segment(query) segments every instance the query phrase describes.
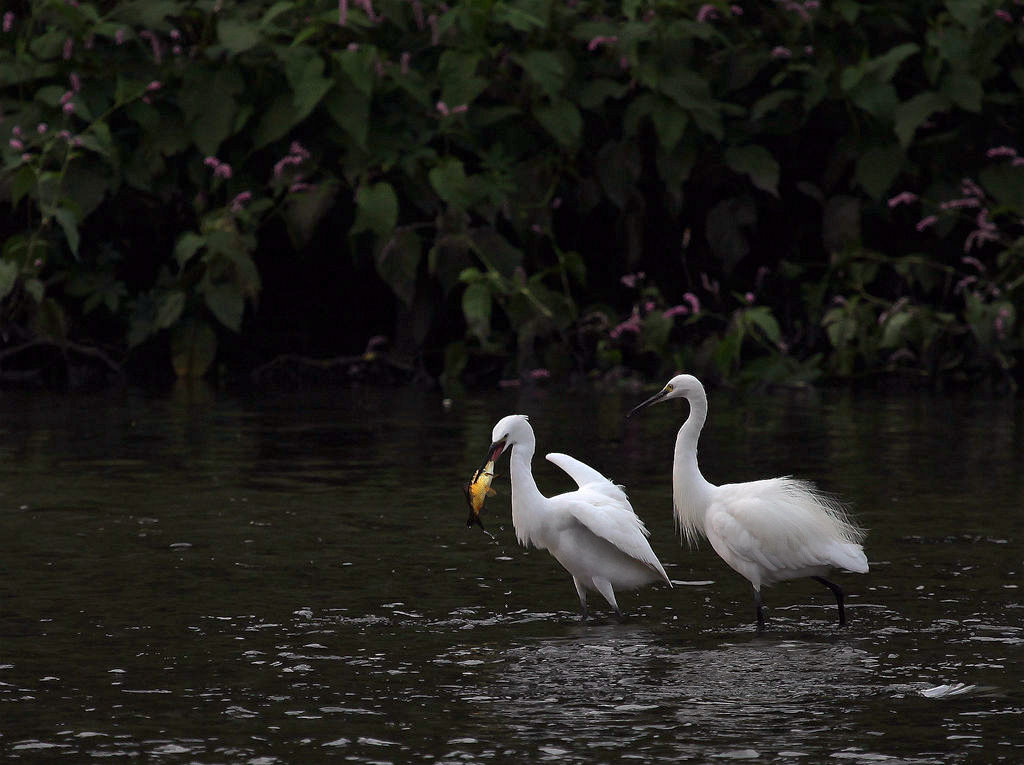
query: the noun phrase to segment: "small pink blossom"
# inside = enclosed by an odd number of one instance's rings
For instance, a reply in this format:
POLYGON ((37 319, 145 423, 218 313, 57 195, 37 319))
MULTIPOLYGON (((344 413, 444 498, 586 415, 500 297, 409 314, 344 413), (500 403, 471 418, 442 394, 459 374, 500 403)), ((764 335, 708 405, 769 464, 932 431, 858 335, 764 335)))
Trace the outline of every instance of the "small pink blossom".
POLYGON ((230 205, 231 212, 238 212, 242 210, 245 204, 251 200, 252 196, 251 191, 243 191, 235 196, 230 205))
POLYGON ((19 151, 24 149, 24 145, 21 141, 16 138, 11 138, 9 142, 10 146, 14 149, 19 151))
POLYGON ((751 292, 747 292, 744 296, 745 301, 749 304, 753 304, 755 301, 755 295, 751 292))
POLYGON ((961 192, 963 196, 975 196, 980 198, 984 197, 984 192, 971 178, 963 178, 961 182, 961 192))
POLYGON ((718 18, 718 10, 713 4, 704 4, 699 9, 696 17, 697 23, 703 23, 718 18))
POLYGON ((967 287, 977 282, 977 276, 967 276, 958 281, 954 288, 954 294, 959 294, 967 289, 967 287))
POLYGON ((1019 166, 1024 165, 1024 157, 1016 157, 1011 161, 1012 166, 1019 166))
POLYGON ((592 52, 602 45, 613 45, 618 42, 618 37, 613 35, 611 36, 606 36, 600 35, 593 38, 588 42, 587 49, 592 52))
POLYGON ((554 197, 551 202, 551 209, 556 210, 561 207, 563 201, 561 197, 554 197))
POLYGON ((212 156, 207 156, 204 160, 204 165, 216 169, 220 165, 220 161, 216 157, 212 156))
POLYGON ((74 45, 74 40, 71 38, 67 38, 64 43, 63 48, 62 56, 64 60, 68 60, 72 57, 74 45))
POLYGON ((214 170, 214 175, 221 178, 228 179, 232 178, 233 172, 231 166, 227 163, 220 163, 214 170))
POLYGON ((888 207, 893 208, 902 204, 909 204, 917 201, 918 197, 915 193, 908 191, 904 191, 892 197, 888 201, 888 207))
POLYGON ((811 45, 806 45, 804 48, 804 53, 809 56, 813 55, 814 53, 814 47, 811 45))
POLYGON ((718 296, 719 292, 720 286, 717 280, 710 279, 706 273, 702 272, 701 275, 701 282, 705 290, 713 295, 718 296))
POLYGON ((70 131, 66 130, 63 130, 58 133, 58 137, 66 141, 70 142, 72 137, 70 131))
POLYGON ((665 310, 662 315, 665 319, 674 319, 675 316, 686 315, 690 313, 690 309, 686 306, 682 305, 676 305, 665 310))
POLYGON ((468 104, 462 104, 457 106, 456 106, 451 109, 451 113, 454 114, 464 113, 468 111, 468 104))
POLYGON ((738 5, 734 4, 730 6, 731 15, 738 16, 742 16, 744 12, 743 8, 738 5))
POLYGON ((291 154, 304 160, 310 158, 310 154, 298 141, 294 141, 290 144, 289 151, 291 154))
POLYGON ((940 209, 944 210, 968 208, 977 208, 981 204, 979 199, 972 197, 967 197, 965 198, 945 201, 940 204, 940 209))
POLYGON ((401 74, 406 75, 409 71, 409 66, 411 57, 411 53, 407 51, 401 54, 400 61, 400 68, 401 74))
POLYGON ((695 314, 700 312, 701 308, 700 302, 696 295, 691 292, 684 293, 683 299, 689 304, 691 311, 695 314))
POLYGON ((450 114, 450 110, 444 101, 440 100, 436 104, 436 110, 444 116, 448 116, 450 114))
POLYGON ((122 45, 125 40, 125 29, 118 29, 115 33, 115 43, 118 45, 122 45))
POLYGON ((983 263, 975 257, 971 256, 966 256, 961 258, 961 262, 965 264, 973 266, 981 273, 985 273, 986 269, 983 263))
POLYGON ((787 48, 783 46, 776 46, 771 52, 771 56, 776 59, 788 59, 792 57, 792 52, 787 48))
POLYGON ((411 0, 413 12, 414 20, 417 26, 418 30, 422 31, 425 27, 421 0, 411 0))
POLYGON ((1011 14, 1005 10, 1001 9, 994 10, 994 15, 998 18, 1008 23, 1013 23, 1013 19, 1011 14))
POLYGON ((22 130, 20 126, 16 125, 12 128, 12 134, 15 136, 21 136, 22 134, 22 130))
POLYGON ((161 82, 157 80, 153 80, 147 85, 146 90, 150 92, 160 90, 163 86, 161 82))
POLYGON ((649 313, 655 309, 656 305, 653 301, 646 301, 644 304, 644 310, 649 313))
POLYGON ((611 338, 616 339, 620 337, 625 332, 629 332, 638 335, 641 331, 641 327, 639 315, 635 310, 630 318, 622 322, 612 329, 609 334, 611 338))
POLYGON ((632 289, 636 287, 637 283, 642 281, 646 273, 641 271, 634 274, 628 274, 621 277, 620 282, 627 287, 632 289))
POLYGON ((43 135, 47 132, 49 126, 45 123, 39 123, 37 126, 37 130, 38 134, 43 135))
POLYGON ((72 92, 77 93, 81 90, 81 81, 79 77, 76 73, 72 72, 69 76, 69 81, 72 92))
POLYGON ((64 114, 69 116, 74 113, 75 109, 75 105, 72 101, 68 101, 62 105, 62 110, 64 114))
POLYGON ((348 4, 347 0, 339 0, 338 7, 338 26, 345 27, 347 23, 348 8, 348 4))
POLYGON ((427 18, 427 24, 431 30, 431 44, 435 46, 439 43, 439 35, 438 18, 436 14, 430 14, 427 18))
POLYGON ((545 368, 536 368, 528 371, 528 377, 533 380, 547 379, 551 377, 551 374, 549 370, 545 368))
POLYGON ((31 160, 32 156, 30 153, 23 153, 21 157, 22 162, 28 162, 31 160))
POLYGON ((938 219, 935 215, 930 215, 920 220, 916 225, 916 230, 920 232, 932 226, 936 223, 938 219))
POLYGON ((73 91, 69 90, 64 93, 60 99, 59 103, 63 106, 64 105, 71 101, 74 95, 73 91))
POLYGON ((170 31, 169 35, 171 39, 176 40, 180 40, 181 36, 180 31, 175 28, 170 31))
POLYGON ((986 153, 987 158, 1005 157, 1017 157, 1017 152, 1014 148, 1007 146, 991 147, 986 153))
POLYGON ((13 27, 15 19, 15 14, 10 11, 3 14, 2 28, 4 33, 7 33, 11 31, 13 27))

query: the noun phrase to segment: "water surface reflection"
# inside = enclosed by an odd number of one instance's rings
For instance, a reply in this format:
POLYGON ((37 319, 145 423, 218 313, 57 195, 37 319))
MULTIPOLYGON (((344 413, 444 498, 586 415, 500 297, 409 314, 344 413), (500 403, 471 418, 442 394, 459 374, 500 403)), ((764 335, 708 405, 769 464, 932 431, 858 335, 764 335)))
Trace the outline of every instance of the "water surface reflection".
MULTIPOLYGON (((569 762, 733 760, 895 762, 1020 761, 1024 631, 1021 593, 1022 417, 1015 403, 958 398, 884 398, 830 393, 741 397, 715 391, 700 454, 707 478, 719 483, 795 472, 849 498, 866 527, 872 573, 840 580, 849 594, 849 628, 836 629, 832 597, 812 582, 783 584, 765 591, 771 631, 756 636, 749 588, 708 550, 682 550, 671 526, 669 491, 672 438, 686 408, 667 407, 637 422, 621 419, 636 397, 545 391, 503 393, 459 403, 448 413, 431 393, 356 390, 246 400, 205 393, 156 398, 133 395, 55 398, 4 393, 0 405, 0 751, 8 760, 155 756, 165 761, 296 762, 339 756, 355 762, 556 760, 569 762), (621 624, 599 607, 592 621, 579 623, 571 580, 546 554, 519 548, 509 522, 507 477, 484 512, 495 541, 465 526, 460 485, 479 463, 497 417, 515 411, 531 414, 541 453, 564 449, 626 484, 676 587, 648 589, 619 599, 630 618, 621 624)), ((538 483, 549 493, 571 488, 556 468, 538 460, 538 483)))

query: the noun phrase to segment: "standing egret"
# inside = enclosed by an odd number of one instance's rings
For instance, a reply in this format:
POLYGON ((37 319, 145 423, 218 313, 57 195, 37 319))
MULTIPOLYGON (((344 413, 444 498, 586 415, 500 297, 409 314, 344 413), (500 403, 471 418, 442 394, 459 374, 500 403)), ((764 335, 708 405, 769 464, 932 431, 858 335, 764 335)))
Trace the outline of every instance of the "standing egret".
POLYGON ((704 388, 697 378, 686 374, 674 376, 662 390, 633 409, 627 417, 655 403, 675 398, 687 398, 691 412, 677 434, 673 464, 673 511, 681 531, 692 547, 702 535, 707 537, 718 556, 753 585, 758 629, 762 631, 765 625, 760 586, 807 576, 829 588, 837 600, 840 626, 846 625, 843 590, 824 576, 832 567, 863 574, 869 569, 861 544, 866 533, 851 522, 841 503, 817 490, 813 483, 785 477, 716 486, 708 482, 700 472, 697 460, 697 441, 706 419, 708 406, 704 388))
POLYGON ((647 540, 648 532, 633 510, 622 488, 594 469, 567 455, 558 453, 547 454, 546 459, 565 471, 580 487, 576 490, 548 498, 541 494, 532 475, 531 464, 536 444, 534 432, 525 415, 508 415, 494 426, 487 462, 496 460, 505 449, 511 448, 510 464, 512 517, 518 541, 527 548, 531 545, 550 552, 573 577, 584 619, 587 615, 587 590, 599 592, 621 618, 623 614, 616 603, 615 588, 633 589, 660 580, 671 586, 670 580, 647 540))

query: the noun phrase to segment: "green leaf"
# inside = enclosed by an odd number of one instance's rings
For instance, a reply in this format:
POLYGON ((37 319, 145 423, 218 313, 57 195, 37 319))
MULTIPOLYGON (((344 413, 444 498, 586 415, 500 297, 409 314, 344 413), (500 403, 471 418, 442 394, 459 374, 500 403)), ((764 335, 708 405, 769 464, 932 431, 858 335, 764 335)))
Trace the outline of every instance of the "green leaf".
POLYGON ((414 301, 418 269, 422 254, 422 246, 420 238, 413 229, 406 228, 395 231, 392 237, 379 249, 375 256, 375 264, 377 272, 382 279, 392 290, 396 296, 411 308, 414 301))
POLYGON ((370 121, 370 112, 371 98, 367 94, 351 85, 343 75, 339 77, 339 86, 332 89, 324 99, 324 104, 328 113, 334 120, 356 143, 361 148, 366 148, 370 121))
POLYGON ((476 282, 468 285, 463 295, 462 302, 463 313, 470 331, 483 343, 487 341, 490 331, 490 322, 492 306, 492 298, 490 289, 485 282, 476 282))
POLYGON ((238 286, 230 281, 208 287, 205 291, 205 301, 207 306, 217 319, 226 327, 235 332, 240 332, 244 308, 244 297, 238 286))
POLYGON ((911 318, 911 313, 904 311, 899 311, 887 319, 884 325, 881 339, 879 343, 879 348, 895 348, 903 344, 903 331, 908 322, 911 318))
POLYGON ((667 152, 671 152, 682 138, 689 122, 688 114, 670 100, 663 98, 659 98, 652 108, 651 116, 661 147, 667 152))
POLYGON ((926 91, 900 104, 896 109, 894 114, 895 122, 894 130, 902 146, 906 147, 913 138, 917 128, 935 113, 949 108, 950 102, 943 94, 931 91, 926 91))
POLYGON ((942 90, 944 95, 948 97, 951 101, 965 110, 976 113, 981 111, 982 101, 984 91, 981 84, 975 77, 963 72, 953 72, 944 80, 942 90))
POLYGON ((610 98, 617 100, 623 97, 629 90, 629 83, 622 83, 609 79, 596 79, 587 82, 579 93, 578 98, 579 105, 585 109, 592 110, 601 108, 606 100, 610 98))
POLYGON ((289 54, 284 57, 285 73, 292 90, 292 100, 294 108, 294 125, 305 119, 331 88, 334 84, 333 80, 323 76, 324 68, 324 61, 315 50, 305 47, 289 49, 289 54))
POLYGON ((889 146, 868 149, 857 161, 855 175, 857 181, 866 192, 875 200, 881 199, 886 193, 902 170, 904 155, 902 148, 896 143, 889 146))
POLYGON ((194 66, 188 68, 178 97, 191 138, 195 144, 204 155, 215 156, 222 142, 231 135, 234 128, 237 105, 235 96, 243 92, 245 84, 241 76, 232 68, 228 66, 215 70, 194 66))
POLYGON ((357 233, 361 231, 371 231, 381 236, 386 236, 390 234, 396 225, 398 217, 398 200, 394 190, 389 182, 381 182, 368 186, 364 185, 359 188, 356 196, 357 210, 356 218, 350 233, 357 233))
POLYGON ((431 185, 443 200, 450 204, 465 208, 469 206, 471 202, 469 184, 462 162, 454 157, 445 157, 440 160, 436 166, 429 171, 428 176, 431 185))
POLYGON ((4 260, 0 260, 0 300, 6 297, 13 289, 16 283, 19 272, 18 266, 14 263, 4 260))
POLYGON ((291 239, 297 250, 301 250, 311 239, 315 233, 320 222, 331 209, 338 190, 338 180, 328 180, 302 191, 289 194, 285 206, 284 213, 291 239))
POLYGON ((260 42, 259 28, 255 25, 238 19, 238 17, 222 17, 217 24, 217 31, 219 40, 222 46, 235 56, 250 49, 260 42))
POLYGON ((206 373, 216 356, 217 338, 212 328, 205 321, 191 320, 181 324, 171 335, 171 361, 176 374, 183 378, 200 378, 206 373))
POLYGON ((295 124, 293 100, 290 93, 280 93, 267 108, 253 133, 253 149, 259 149, 284 136, 295 124))
POLYGON ((999 204, 1018 216, 1024 214, 1024 166, 1015 166, 1008 163, 1003 163, 988 165, 979 173, 979 179, 986 192, 996 199, 999 204))
POLYGON ((758 306, 744 310, 745 320, 751 324, 758 327, 770 342, 777 345, 781 339, 781 330, 777 321, 770 310, 767 306, 758 306))
POLYGON ((23 164, 15 174, 10 184, 11 206, 16 207, 22 198, 36 187, 37 176, 35 171, 31 165, 23 164))
POLYGON ((182 314, 186 300, 186 296, 184 292, 180 290, 173 290, 165 293, 162 297, 158 305, 154 323, 156 329, 164 329, 170 327, 176 323, 182 314))
POLYGON ((520 32, 526 32, 536 29, 543 29, 545 24, 542 18, 519 7, 502 2, 496 2, 492 8, 493 20, 498 24, 506 24, 520 32))
POLYGON ((498 273, 507 278, 511 278, 517 268, 522 265, 524 256, 521 250, 511 245, 505 237, 493 228, 487 227, 482 227, 470 230, 470 241, 483 262, 495 269, 498 273))
POLYGON ((567 74, 562 59, 554 52, 543 50, 532 50, 521 56, 516 56, 512 59, 521 66, 529 77, 539 86, 549 98, 556 99, 565 86, 567 74))
POLYGON ((450 108, 471 103, 489 84, 488 80, 475 74, 481 59, 480 55, 469 52, 450 50, 443 52, 438 63, 438 78, 441 84, 441 98, 450 108))
POLYGON ((736 172, 748 175, 751 181, 755 186, 776 196, 780 170, 779 164, 767 149, 758 145, 751 144, 743 147, 731 147, 725 151, 725 160, 727 165, 736 172))
POLYGON ((206 237, 192 232, 186 232, 180 236, 175 246, 174 255, 179 268, 184 266, 206 242, 206 237))
POLYGON ((750 119, 755 122, 760 120, 769 113, 777 111, 784 103, 800 96, 800 91, 791 89, 785 89, 772 92, 756 101, 751 109, 750 119))
POLYGON ((534 116, 543 127, 564 147, 572 147, 578 144, 582 133, 582 118, 576 106, 568 100, 560 100, 549 105, 535 107, 534 116))
POLYGON ((69 209, 65 207, 60 207, 54 213, 54 217, 64 232, 68 245, 75 257, 77 257, 80 239, 77 216, 69 209))
POLYGON ((372 95, 375 78, 375 64, 377 56, 376 47, 363 45, 356 48, 350 48, 334 53, 334 57, 340 64, 344 72, 354 86, 367 96, 372 95))

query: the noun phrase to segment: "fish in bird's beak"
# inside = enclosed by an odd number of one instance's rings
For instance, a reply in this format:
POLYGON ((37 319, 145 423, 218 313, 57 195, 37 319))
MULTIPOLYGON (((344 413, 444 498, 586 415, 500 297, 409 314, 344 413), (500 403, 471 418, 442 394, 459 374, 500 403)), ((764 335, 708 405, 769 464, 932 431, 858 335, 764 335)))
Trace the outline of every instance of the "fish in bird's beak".
POLYGON ((647 408, 649 406, 659 402, 665 398, 671 390, 671 388, 667 386, 660 391, 632 409, 626 416, 627 419, 643 409, 647 408))
POLYGON ((467 527, 477 524, 484 530, 483 524, 480 518, 480 513, 483 508, 486 498, 496 494, 495 490, 491 488, 491 483, 494 477, 494 460, 490 459, 481 467, 476 470, 471 480, 463 487, 470 513, 467 522, 467 527))

